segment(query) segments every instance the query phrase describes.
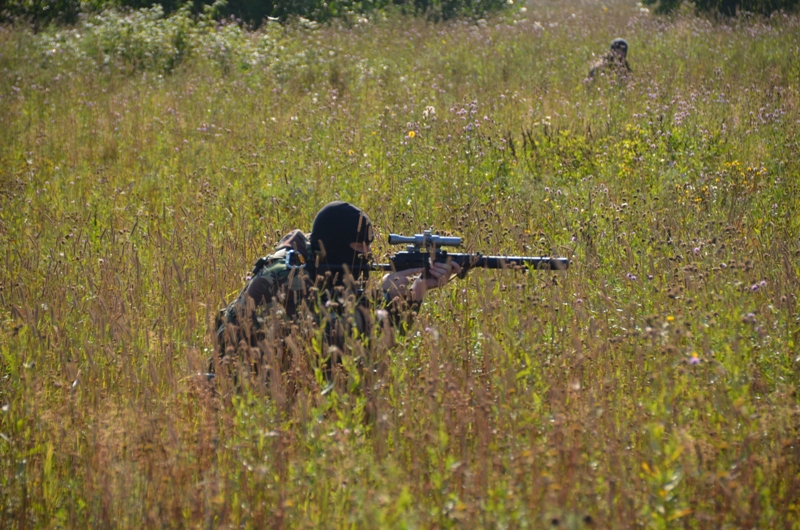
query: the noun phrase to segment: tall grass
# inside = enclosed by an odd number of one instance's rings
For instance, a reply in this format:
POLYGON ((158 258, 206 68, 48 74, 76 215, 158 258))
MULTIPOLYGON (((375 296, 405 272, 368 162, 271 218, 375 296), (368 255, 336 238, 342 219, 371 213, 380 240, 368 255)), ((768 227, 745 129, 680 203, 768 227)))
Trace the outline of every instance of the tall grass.
POLYGON ((658 19, 627 1, 604 4, 532 2, 508 18, 434 25, 405 18, 363 20, 349 27, 298 24, 246 33, 236 27, 142 14, 135 24, 111 14, 68 30, 33 35, 23 29, 0 28, 0 254, 0 337, 0 527, 164 526, 173 527, 499 527, 798 528, 800 488, 800 368, 798 163, 800 18, 781 16, 718 25, 692 16, 658 19), (200 376, 212 347, 213 314, 241 288, 247 269, 288 229, 308 226, 319 206, 336 198, 352 201, 370 213, 378 230, 378 255, 390 251, 385 235, 431 228, 463 235, 469 249, 495 253, 568 255, 574 262, 566 274, 478 271, 430 295, 412 330, 373 347, 374 374, 345 362, 346 383, 323 397, 315 370, 320 362, 311 341, 286 341, 292 368, 266 385, 246 381, 238 392, 224 379, 209 387, 200 376), (588 63, 619 35, 630 42, 631 78, 585 81, 588 63))

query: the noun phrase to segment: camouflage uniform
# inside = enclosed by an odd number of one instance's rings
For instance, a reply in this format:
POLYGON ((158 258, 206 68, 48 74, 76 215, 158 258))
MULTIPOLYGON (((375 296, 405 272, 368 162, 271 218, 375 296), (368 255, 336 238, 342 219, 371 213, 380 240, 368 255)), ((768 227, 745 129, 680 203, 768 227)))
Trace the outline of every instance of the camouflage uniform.
MULTIPOLYGON (((285 370, 288 360, 283 353, 283 341, 286 336, 299 333, 305 336, 304 340, 318 340, 323 348, 322 354, 333 358, 329 363, 336 362, 336 356, 347 350, 346 339, 352 336, 367 344, 373 327, 367 295, 361 290, 351 291, 342 286, 324 289, 324 277, 314 282, 304 268, 288 264, 287 255, 293 250, 295 263, 310 265, 312 253, 310 244, 305 234, 296 230, 283 238, 273 253, 259 260, 252 277, 236 299, 219 313, 216 323, 217 350, 219 363, 225 365, 232 363, 237 356, 247 359, 253 372, 257 373, 267 351, 275 352, 277 368, 285 370)), ((211 371, 217 369, 212 358, 211 371)))
MULTIPOLYGON (((398 324, 418 309, 418 304, 397 297, 390 301, 374 293, 367 294, 357 288, 368 279, 371 267, 370 246, 374 237, 371 221, 363 210, 344 201, 332 201, 321 208, 315 216, 310 234, 295 230, 281 240, 272 254, 259 260, 248 282, 235 301, 222 311, 217 319, 216 352, 211 364, 212 372, 229 365, 235 378, 239 372, 250 372, 266 378, 266 373, 286 374, 307 361, 305 346, 310 345, 326 364, 326 376, 331 374, 339 356, 344 353, 356 360, 380 352, 374 346, 391 347, 393 333, 382 333, 380 342, 370 337, 373 329, 372 314, 381 315, 381 327, 398 324), (376 301, 385 311, 372 313, 371 301, 376 301)), ((384 295, 387 299, 393 291, 388 289, 384 295)))
POLYGON ((592 79, 607 72, 619 77, 623 77, 630 73, 631 69, 627 61, 626 57, 628 49, 628 45, 626 41, 618 38, 611 42, 611 52, 601 58, 592 65, 588 74, 588 79, 592 79))

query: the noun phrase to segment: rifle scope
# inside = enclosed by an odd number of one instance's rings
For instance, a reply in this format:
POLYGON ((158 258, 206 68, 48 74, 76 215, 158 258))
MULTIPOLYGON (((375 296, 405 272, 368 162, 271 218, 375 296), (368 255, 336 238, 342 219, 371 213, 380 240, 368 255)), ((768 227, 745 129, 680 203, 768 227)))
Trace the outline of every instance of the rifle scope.
POLYGON ((446 246, 460 246, 462 243, 462 239, 458 237, 440 236, 435 234, 431 234, 431 230, 427 230, 422 234, 416 234, 413 236, 404 236, 396 234, 390 234, 388 240, 390 245, 405 244, 412 245, 419 248, 433 246, 437 247, 446 246))

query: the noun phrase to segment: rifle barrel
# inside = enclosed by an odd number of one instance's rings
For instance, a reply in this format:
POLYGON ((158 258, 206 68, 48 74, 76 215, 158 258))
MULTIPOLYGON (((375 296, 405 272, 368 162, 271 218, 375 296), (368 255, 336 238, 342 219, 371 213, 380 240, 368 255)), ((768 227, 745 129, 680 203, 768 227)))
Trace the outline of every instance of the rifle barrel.
MULTIPOLYGON (((466 262, 472 268, 482 267, 493 269, 498 269, 518 267, 529 267, 534 269, 565 270, 569 267, 569 262, 568 258, 535 257, 521 256, 481 256, 483 255, 471 256, 468 254, 461 254, 465 257, 458 260, 461 262, 466 262)), ((451 258, 458 255, 450 254, 451 258)))
MULTIPOLYGON (((528 267, 539 270, 566 270, 569 266, 569 258, 563 258, 514 256, 486 256, 478 254, 467 254, 449 253, 446 257, 464 267, 473 268, 501 269, 518 267, 523 269, 528 267)), ((396 266, 391 263, 372 263, 365 266, 346 267, 339 265, 317 265, 317 272, 332 271, 330 272, 347 270, 352 273, 365 269, 376 271, 393 272, 396 266)), ((423 266, 422 262, 417 266, 423 266)))

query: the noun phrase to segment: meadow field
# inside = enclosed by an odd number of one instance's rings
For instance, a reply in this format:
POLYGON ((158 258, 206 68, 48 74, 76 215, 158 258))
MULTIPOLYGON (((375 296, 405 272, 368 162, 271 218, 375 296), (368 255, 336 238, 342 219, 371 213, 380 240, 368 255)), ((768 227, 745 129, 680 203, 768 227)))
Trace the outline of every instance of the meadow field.
POLYGON ((713 22, 685 10, 671 18, 659 18, 631 1, 533 1, 493 18, 435 24, 397 15, 317 23, 268 24, 254 32, 181 13, 166 20, 156 11, 86 18, 78 26, 33 33, 21 26, 0 29, 0 528, 800 528, 800 59, 800 18, 786 14, 713 22), (466 250, 498 254, 568 256, 568 272, 475 271, 430 295, 411 329, 371 348, 372 371, 345 360, 341 385, 326 395, 314 341, 286 343, 292 367, 266 385, 245 378, 238 389, 224 377, 205 383, 215 313, 237 294, 254 262, 291 228, 309 228, 316 210, 335 198, 350 201, 368 211, 377 229, 377 256, 393 253, 386 236, 428 229, 464 237, 466 250), (585 80, 589 65, 617 37, 627 38, 632 75, 585 80))

